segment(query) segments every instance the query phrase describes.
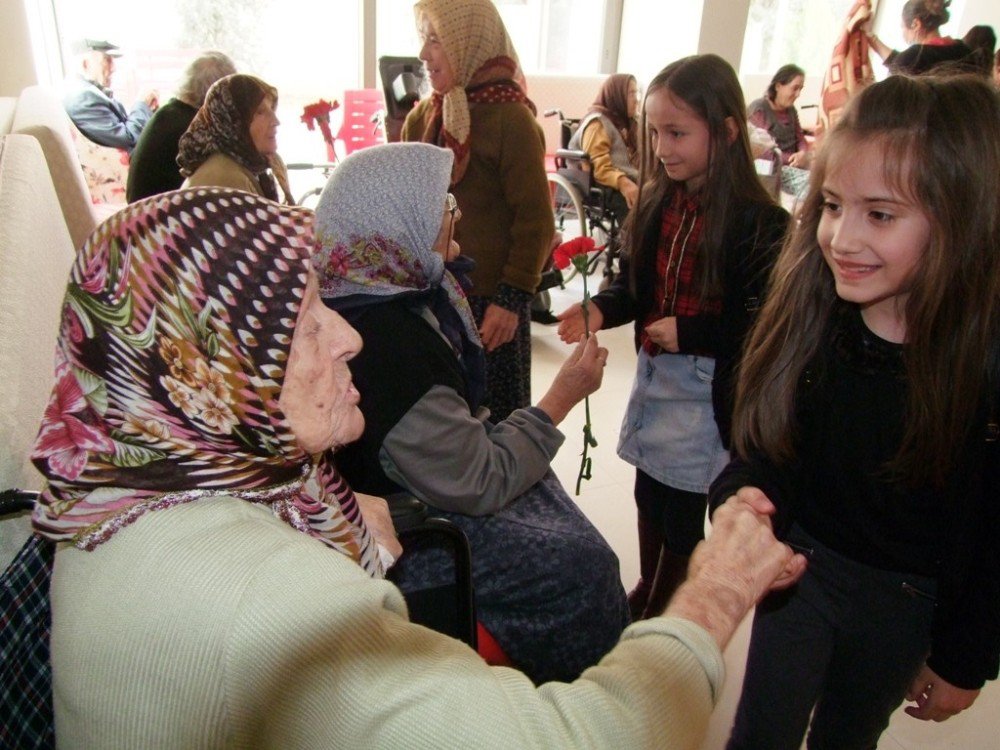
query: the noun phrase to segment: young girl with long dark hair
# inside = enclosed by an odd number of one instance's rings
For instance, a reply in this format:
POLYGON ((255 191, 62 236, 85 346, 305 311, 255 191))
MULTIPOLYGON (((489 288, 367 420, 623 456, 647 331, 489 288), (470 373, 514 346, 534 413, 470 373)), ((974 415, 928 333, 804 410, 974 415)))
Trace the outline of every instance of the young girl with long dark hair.
POLYGON ((1000 385, 1000 98, 983 80, 897 77, 865 88, 824 144, 799 224, 777 262, 769 296, 749 339, 739 378, 733 428, 735 458, 711 487, 712 507, 735 494, 766 495, 778 509, 773 521, 776 534, 809 555, 807 572, 795 588, 765 600, 756 611, 743 691, 729 748, 798 749, 811 719, 810 747, 873 748, 903 698, 916 702, 905 711, 918 719, 941 721, 971 705, 985 681, 996 678, 1000 649, 1000 461, 997 439, 997 396, 1000 385))
MULTIPOLYGON (((704 534, 707 486, 728 461, 727 443, 734 366, 746 332, 764 294, 766 280, 787 225, 788 213, 775 205, 755 173, 746 126, 745 101, 734 69, 717 55, 701 55, 681 59, 667 66, 650 82, 644 103, 642 120, 643 152, 640 197, 623 228, 625 255, 620 275, 609 288, 594 297, 589 314, 590 331, 634 322, 638 355, 637 375, 621 431, 618 454, 637 468, 635 494, 638 510, 641 579, 629 597, 634 620, 655 613, 684 578, 689 555, 704 534)), ((564 341, 577 341, 585 332, 581 306, 577 305, 561 313, 559 332, 564 341)))

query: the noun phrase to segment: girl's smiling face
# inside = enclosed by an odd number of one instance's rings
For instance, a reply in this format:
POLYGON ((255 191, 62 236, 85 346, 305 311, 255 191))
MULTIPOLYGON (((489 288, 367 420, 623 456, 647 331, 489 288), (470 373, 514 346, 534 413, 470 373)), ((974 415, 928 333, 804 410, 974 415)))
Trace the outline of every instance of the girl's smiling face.
POLYGON ((651 141, 651 147, 656 159, 661 163, 670 179, 684 184, 685 190, 690 193, 696 192, 705 184, 708 172, 711 140, 707 123, 681 99, 675 96, 664 86, 648 94, 645 103, 646 123, 651 141))
POLYGON ((883 339, 900 343, 906 339, 905 307, 915 270, 927 251, 931 235, 931 224, 922 206, 898 187, 886 183, 883 150, 880 144, 871 142, 856 144, 848 153, 846 148, 832 159, 822 187, 824 201, 817 231, 817 240, 834 278, 838 297, 861 306, 862 316, 868 328, 883 339))

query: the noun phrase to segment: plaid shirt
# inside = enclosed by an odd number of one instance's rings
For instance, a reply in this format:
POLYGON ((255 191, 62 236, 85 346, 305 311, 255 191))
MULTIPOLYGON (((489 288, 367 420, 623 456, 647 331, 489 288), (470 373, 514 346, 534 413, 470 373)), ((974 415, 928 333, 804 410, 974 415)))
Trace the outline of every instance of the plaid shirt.
POLYGON ((662 211, 661 227, 656 260, 656 277, 654 287, 654 299, 659 300, 659 304, 652 306, 650 313, 644 321, 640 341, 642 347, 651 357, 660 354, 663 350, 645 334, 645 327, 665 317, 693 316, 705 313, 718 313, 722 309, 718 300, 703 301, 695 284, 695 271, 700 251, 700 242, 704 221, 704 213, 701 207, 698 194, 690 196, 678 188, 662 211))
POLYGON ((49 598, 49 587, 56 545, 33 535, 0 578, 0 711, 0 748, 15 748, 22 750, 55 747, 49 641, 51 617, 49 598))

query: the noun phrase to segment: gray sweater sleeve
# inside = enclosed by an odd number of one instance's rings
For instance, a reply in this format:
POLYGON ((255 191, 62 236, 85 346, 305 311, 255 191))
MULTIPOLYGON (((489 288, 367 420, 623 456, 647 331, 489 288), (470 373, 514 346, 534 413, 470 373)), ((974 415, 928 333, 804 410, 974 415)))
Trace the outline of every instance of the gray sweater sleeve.
POLYGON ((379 453, 381 465, 389 478, 434 508, 476 516, 494 513, 525 491, 545 474, 565 436, 536 408, 518 409, 495 428, 471 416, 467 403, 452 388, 435 385, 411 408, 386 436, 379 453))

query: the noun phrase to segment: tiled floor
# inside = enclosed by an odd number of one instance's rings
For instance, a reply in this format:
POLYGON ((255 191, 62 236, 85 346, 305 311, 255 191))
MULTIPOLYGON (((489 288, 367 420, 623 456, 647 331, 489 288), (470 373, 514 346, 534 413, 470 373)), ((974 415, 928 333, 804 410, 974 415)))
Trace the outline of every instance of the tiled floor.
MULTIPOLYGON (((632 489, 634 470, 618 458, 615 451, 621 417, 630 392, 634 372, 635 358, 631 325, 599 333, 599 340, 610 352, 602 387, 591 399, 591 419, 598 446, 591 449, 593 479, 583 482, 577 501, 583 511, 604 535, 620 558, 623 583, 629 589, 638 577, 638 554, 632 489)), ((1000 685, 990 682, 972 709, 941 724, 919 722, 897 710, 879 746, 885 750, 1000 750, 1000 685)), ((748 620, 739 629, 726 652, 727 680, 702 750, 718 750, 724 746, 738 697, 749 632, 748 620)), ((533 395, 536 401, 544 392, 571 348, 558 339, 555 326, 532 325, 533 349, 533 395)), ((568 438, 553 463, 555 471, 572 495, 579 469, 584 408, 581 403, 560 426, 568 438)), ((571 281, 565 290, 554 289, 552 309, 557 313, 582 298, 582 283, 578 278, 571 281)))

